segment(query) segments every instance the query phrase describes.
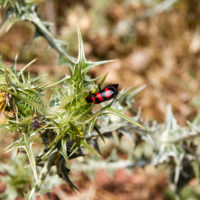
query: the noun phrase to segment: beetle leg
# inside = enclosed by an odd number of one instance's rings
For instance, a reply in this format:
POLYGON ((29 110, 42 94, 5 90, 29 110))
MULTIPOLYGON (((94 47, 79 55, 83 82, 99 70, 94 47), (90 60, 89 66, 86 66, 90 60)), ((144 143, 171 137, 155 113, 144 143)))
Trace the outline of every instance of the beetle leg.
POLYGON ((111 105, 119 100, 117 98, 113 97, 113 102, 112 100, 111 105))

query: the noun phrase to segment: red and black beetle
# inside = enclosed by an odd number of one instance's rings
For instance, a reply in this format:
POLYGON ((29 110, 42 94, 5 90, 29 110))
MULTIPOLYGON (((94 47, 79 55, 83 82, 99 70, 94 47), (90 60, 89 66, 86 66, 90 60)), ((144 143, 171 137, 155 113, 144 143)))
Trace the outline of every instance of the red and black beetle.
POLYGON ((106 88, 101 89, 97 92, 93 94, 94 93, 90 93, 90 95, 86 97, 86 99, 87 103, 91 103, 98 104, 111 99, 115 96, 116 92, 117 92, 118 84, 112 84, 105 87, 106 88))

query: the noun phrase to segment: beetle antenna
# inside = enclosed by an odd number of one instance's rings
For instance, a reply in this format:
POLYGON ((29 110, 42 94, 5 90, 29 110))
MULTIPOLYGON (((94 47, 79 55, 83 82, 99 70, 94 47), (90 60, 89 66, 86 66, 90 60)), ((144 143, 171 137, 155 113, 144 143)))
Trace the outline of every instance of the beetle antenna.
POLYGON ((98 82, 98 88, 100 92, 101 89, 100 84, 98 82))

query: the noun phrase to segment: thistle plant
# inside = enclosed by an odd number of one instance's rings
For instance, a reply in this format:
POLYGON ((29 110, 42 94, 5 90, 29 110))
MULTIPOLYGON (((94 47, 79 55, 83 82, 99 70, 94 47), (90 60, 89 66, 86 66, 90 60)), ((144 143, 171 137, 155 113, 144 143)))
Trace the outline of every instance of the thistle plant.
MULTIPOLYGON (((2 62, 0 65, 1 81, 0 89, 1 101, 1 117, 7 118, 1 126, 7 128, 9 131, 21 133, 21 137, 7 148, 7 151, 23 148, 28 156, 31 168, 35 178, 35 182, 28 199, 33 199, 35 193, 39 191, 41 185, 52 165, 57 165, 57 173, 69 183, 72 188, 76 188, 69 179, 68 174, 70 170, 70 166, 69 159, 74 157, 81 156, 80 148, 84 147, 93 153, 99 155, 93 147, 89 145, 89 141, 86 140, 86 136, 88 136, 93 129, 98 117, 107 114, 114 114, 121 117, 142 128, 144 127, 113 108, 114 100, 110 103, 102 107, 96 112, 92 112, 93 104, 87 103, 86 98, 89 94, 89 91, 94 90, 98 87, 95 83, 98 79, 91 79, 86 75, 90 68, 104 63, 108 61, 98 62, 87 62, 84 56, 83 45, 80 33, 78 31, 79 45, 79 53, 77 61, 70 68, 70 74, 63 79, 53 84, 38 84, 39 77, 31 78, 30 72, 25 76, 25 70, 32 62, 19 71, 16 70, 16 64, 9 68, 5 67, 2 62), (45 105, 42 98, 45 90, 61 83, 64 85, 55 90, 50 100, 50 105, 45 105), (45 146, 44 150, 38 155, 34 154, 32 143, 37 143, 39 137, 41 137, 45 146), (42 165, 44 166, 39 174, 37 165, 42 165)), ((99 85, 102 85, 106 77, 106 75, 101 78, 99 85)))
MULTIPOLYGON (((25 71, 34 61, 32 61, 19 71, 17 71, 17 58, 13 66, 9 67, 5 67, 1 60, 0 67, 0 75, 1 79, 0 92, 0 98, 1 127, 7 128, 8 132, 19 133, 20 137, 12 144, 7 149, 7 151, 18 149, 24 149, 28 158, 31 169, 34 176, 34 182, 31 186, 31 191, 26 194, 27 199, 34 199, 36 194, 40 192, 42 184, 48 174, 51 167, 55 165, 57 169, 57 174, 66 181, 67 181, 72 188, 76 189, 76 187, 71 181, 68 176, 69 172, 71 168, 69 160, 79 156, 83 156, 82 149, 86 149, 98 156, 100 155, 92 146, 90 142, 94 137, 88 138, 94 127, 97 122, 98 118, 108 114, 113 114, 118 116, 141 128, 145 128, 142 125, 112 107, 116 101, 115 99, 103 106, 100 106, 98 111, 93 112, 93 103, 89 103, 85 100, 90 91, 95 91, 103 85, 107 75, 93 79, 89 78, 88 71, 92 68, 111 61, 90 62, 85 59, 83 44, 81 34, 78 28, 78 59, 71 58, 59 45, 59 42, 52 37, 44 25, 39 19, 36 14, 33 6, 28 5, 23 1, 3 1, 2 4, 8 3, 10 7, 8 13, 15 21, 19 19, 25 19, 34 23, 43 36, 47 38, 52 47, 56 49, 62 58, 63 62, 67 65, 69 72, 63 79, 52 84, 48 83, 40 84, 40 77, 32 78, 31 73, 25 71), (45 104, 43 98, 45 91, 54 86, 54 91, 51 97, 49 105, 45 104), (37 144, 40 137, 44 146, 40 151, 38 155, 34 151, 33 144, 37 144), (97 80, 99 83, 97 87, 97 80)), ((102 137, 100 132, 97 130, 98 136, 102 137)))
MULTIPOLYGON (((52 48, 56 50, 60 57, 60 61, 65 65, 69 72, 64 78, 54 83, 41 83, 41 76, 33 78, 31 74, 27 69, 35 61, 33 60, 18 72, 17 67, 17 57, 12 67, 5 67, 1 58, 0 67, 0 127, 6 129, 9 133, 18 134, 19 138, 7 148, 7 151, 16 150, 22 154, 21 149, 24 149, 29 162, 27 170, 32 172, 32 177, 31 182, 27 175, 27 183, 24 184, 31 190, 20 191, 21 195, 25 195, 26 199, 34 199, 36 195, 44 192, 44 184, 54 166, 56 167, 56 173, 70 185, 72 189, 77 189, 70 179, 69 174, 71 169, 80 170, 90 172, 96 169, 100 166, 110 171, 120 167, 128 167, 143 166, 150 164, 155 166, 162 165, 169 169, 172 176, 171 182, 175 190, 181 178, 182 174, 186 174, 186 169, 185 165, 191 166, 196 177, 199 178, 199 135, 200 129, 199 116, 196 117, 194 121, 188 123, 188 127, 180 127, 177 122, 169 105, 165 121, 162 125, 153 120, 143 122, 140 109, 136 114, 132 107, 134 103, 134 96, 144 88, 144 86, 121 91, 114 100, 99 105, 98 110, 93 110, 94 104, 86 102, 86 97, 92 92, 96 92, 103 85, 107 75, 93 79, 89 77, 88 72, 92 68, 111 61, 90 62, 86 60, 84 53, 83 43, 80 31, 78 30, 78 59, 74 58, 68 55, 64 43, 54 38, 48 30, 49 24, 40 20, 36 12, 36 6, 30 1, 16 0, 1 0, 0 6, 5 8, 6 12, 1 29, 1 33, 8 30, 16 21, 27 20, 35 25, 35 36, 41 36, 46 38, 52 48), (111 152, 107 157, 106 161, 101 161, 98 157, 101 150, 101 142, 110 138, 115 145, 111 152), (119 148, 123 149, 128 155, 126 160, 121 161, 116 152, 119 148), (44 101, 46 91, 50 89, 55 89, 49 101, 44 101), (84 163, 79 160, 71 165, 70 160, 80 156, 84 156, 84 163), (130 145, 123 146, 123 136, 127 136, 130 145), (134 117, 128 117, 124 114, 127 110, 137 116, 134 117), (86 155, 87 151, 92 152, 92 156, 88 159, 86 155), (97 142, 99 149, 95 147, 97 142)), ((12 176, 11 172, 16 170, 7 168, 7 174, 12 176)), ((18 179, 19 173, 14 173, 14 180, 18 179)), ((7 179, 7 184, 13 186, 11 179, 7 179)), ((27 165, 23 158, 19 165, 27 165)), ((15 195, 19 191, 17 187, 15 195)), ((193 177, 188 173, 188 177, 193 177)), ((14 163, 13 166, 19 166, 14 163)))

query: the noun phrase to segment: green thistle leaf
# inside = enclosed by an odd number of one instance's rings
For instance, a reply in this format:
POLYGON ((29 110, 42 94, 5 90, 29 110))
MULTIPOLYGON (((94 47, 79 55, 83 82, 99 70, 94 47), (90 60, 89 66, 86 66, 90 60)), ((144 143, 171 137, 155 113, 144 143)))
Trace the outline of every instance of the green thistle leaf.
POLYGON ((69 156, 67 154, 66 140, 64 139, 61 140, 61 145, 60 152, 64 158, 66 162, 68 168, 71 169, 71 166, 68 158, 69 156))
POLYGON ((83 140, 82 143, 83 146, 91 152, 98 157, 102 157, 101 156, 94 148, 89 145, 88 144, 87 142, 83 140))
POLYGON ((36 165, 35 158, 32 148, 32 141, 31 143, 25 134, 24 135, 24 140, 25 144, 24 148, 28 157, 30 164, 31 167, 37 184, 38 180, 39 182, 38 177, 37 169, 36 165))
POLYGON ((123 114, 116 110, 112 108, 107 108, 105 112, 104 110, 104 113, 109 114, 113 114, 126 120, 138 127, 143 129, 147 129, 145 127, 132 119, 123 114))

